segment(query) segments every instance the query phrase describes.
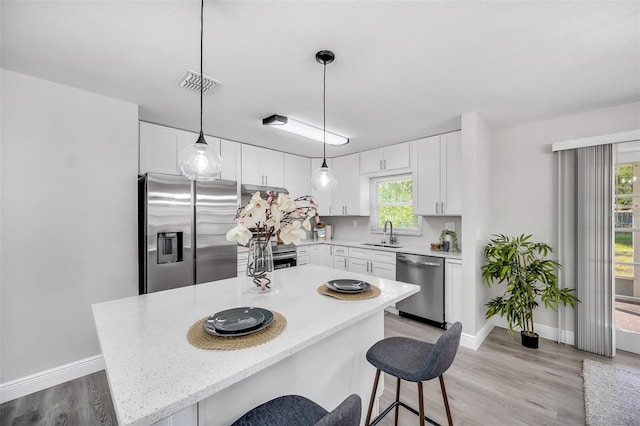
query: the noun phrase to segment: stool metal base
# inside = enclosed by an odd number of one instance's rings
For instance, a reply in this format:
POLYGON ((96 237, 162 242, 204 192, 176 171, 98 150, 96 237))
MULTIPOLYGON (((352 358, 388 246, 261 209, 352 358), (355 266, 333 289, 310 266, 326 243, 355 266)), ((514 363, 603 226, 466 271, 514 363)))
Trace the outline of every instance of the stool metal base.
MULTIPOLYGON (((383 418, 387 414, 393 409, 398 406, 402 406, 415 414, 415 415, 420 416, 420 413, 416 410, 403 402, 399 401, 395 401, 390 405, 379 415, 368 425, 373 426, 380 422, 383 418)), ((431 424, 435 426, 441 426, 441 425, 428 417, 424 415, 424 420, 431 424)), ((397 419, 396 422, 397 425, 397 419)))

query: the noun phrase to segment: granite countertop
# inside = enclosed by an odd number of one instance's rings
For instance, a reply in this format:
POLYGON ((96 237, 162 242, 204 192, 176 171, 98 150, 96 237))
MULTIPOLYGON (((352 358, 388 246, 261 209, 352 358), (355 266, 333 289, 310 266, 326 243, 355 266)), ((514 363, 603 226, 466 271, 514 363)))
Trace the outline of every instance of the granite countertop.
POLYGON ((274 271, 275 289, 265 295, 248 293, 248 278, 242 277, 229 279, 95 304, 92 308, 118 421, 122 426, 154 423, 230 386, 323 339, 419 291, 419 286, 400 282, 312 265, 274 271), (281 334, 271 341, 256 347, 236 351, 206 350, 195 348, 188 343, 186 335, 190 326, 204 317, 223 310, 242 306, 257 306, 276 311, 285 316, 288 324, 281 334), (316 291, 318 286, 336 277, 365 280, 382 290, 380 297, 358 301, 343 301, 320 295, 316 291))

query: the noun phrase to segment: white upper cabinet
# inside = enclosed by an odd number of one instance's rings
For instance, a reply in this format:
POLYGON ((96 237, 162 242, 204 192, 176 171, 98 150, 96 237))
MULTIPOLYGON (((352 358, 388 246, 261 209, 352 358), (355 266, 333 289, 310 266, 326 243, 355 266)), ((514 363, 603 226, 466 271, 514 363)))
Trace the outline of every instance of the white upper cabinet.
MULTIPOLYGON (((240 178, 239 174, 241 167, 241 144, 239 143, 222 139, 220 142, 220 153, 222 160, 221 179, 226 180, 238 181, 240 178)), ((206 142, 209 142, 208 137, 206 142)))
MULTIPOLYGON (((318 211, 322 221, 322 216, 330 216, 332 213, 332 191, 317 191, 311 185, 311 194, 314 199, 318 205, 318 211)), ((323 159, 313 158, 315 159, 311 159, 311 168, 309 176, 310 178, 314 171, 322 166, 323 159)), ((333 168, 333 162, 331 159, 327 159, 327 164, 329 168, 333 168)))
POLYGON ((461 153, 461 132, 454 132, 422 139, 412 142, 417 145, 417 166, 415 171, 414 192, 414 214, 427 215, 462 215, 461 178, 462 171, 461 166, 462 162, 461 153))
POLYGON ((284 153, 284 186, 289 192, 289 193, 294 199, 298 197, 311 194, 311 160, 305 157, 284 153))
MULTIPOLYGON (((173 128, 145 122, 139 122, 139 173, 160 173, 176 175, 182 174, 179 167, 179 156, 184 147, 197 142, 198 134, 173 128)), ((206 137, 207 143, 220 153, 220 140, 212 137, 206 137)))
POLYGON ((242 183, 246 184, 263 185, 275 187, 283 187, 283 152, 260 148, 249 145, 242 145, 242 183))
POLYGON ((361 215, 361 182, 359 169, 358 154, 352 154, 339 157, 333 158, 333 166, 336 177, 338 181, 338 187, 333 191, 332 206, 332 216, 361 215))
POLYGON ((410 143, 406 142, 399 144, 391 145, 386 147, 362 152, 360 154, 360 173, 365 174, 389 171, 406 168, 410 168, 411 164, 410 157, 410 143))

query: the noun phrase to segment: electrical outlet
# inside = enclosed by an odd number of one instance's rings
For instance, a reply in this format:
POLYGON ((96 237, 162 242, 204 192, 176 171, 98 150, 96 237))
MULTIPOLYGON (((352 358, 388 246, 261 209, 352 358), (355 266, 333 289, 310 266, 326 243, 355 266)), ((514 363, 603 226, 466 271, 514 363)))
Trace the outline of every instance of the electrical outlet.
POLYGON ((358 227, 358 223, 357 220, 353 220, 353 228, 357 228, 358 227))
POLYGON ((455 232, 455 223, 453 222, 448 222, 446 223, 445 224, 445 230, 451 231, 455 232))

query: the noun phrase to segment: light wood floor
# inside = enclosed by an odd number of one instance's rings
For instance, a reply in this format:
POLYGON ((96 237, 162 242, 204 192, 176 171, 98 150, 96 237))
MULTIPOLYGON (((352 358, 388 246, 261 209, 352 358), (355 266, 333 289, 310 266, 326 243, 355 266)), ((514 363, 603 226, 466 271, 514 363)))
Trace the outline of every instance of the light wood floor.
POLYGON ((117 422, 104 370, 4 403, 0 407, 0 426, 116 426, 117 422))
MULTIPOLYGON (((580 351, 542 339, 538 350, 527 349, 521 346, 517 336, 512 337, 503 329, 495 328, 477 352, 461 347, 452 367, 444 374, 454 425, 584 425, 583 381, 581 376, 582 360, 586 358, 606 363, 618 364, 640 369, 640 356, 619 351, 613 360, 580 351)), ((72 426, 117 425, 104 370, 0 405, 0 426, 28 425, 32 426, 67 425, 72 426)), ((405 318, 387 314, 385 318, 385 336, 407 336, 431 342, 435 341, 443 331, 405 318)), ((442 424, 447 423, 438 380, 425 383, 426 412, 429 417, 442 424)), ((417 408, 417 385, 403 382, 400 399, 417 408)), ((395 379, 386 375, 381 407, 387 406, 394 399, 395 379)), ((417 425, 418 417, 401 408, 399 425, 417 425)), ((394 424, 392 412, 379 424, 384 425, 394 424)), ((364 405, 368 404, 369 395, 361 395, 364 405)))
MULTIPOLYGON (((571 347, 540 338, 540 349, 534 350, 525 348, 519 343, 520 335, 510 335, 506 330, 496 327, 477 351, 461 347, 452 366, 444 375, 454 425, 585 425, 582 368, 582 360, 586 358, 604 363, 622 365, 640 369, 640 356, 621 351, 612 359, 577 350, 571 347)), ((386 315, 385 320, 385 337, 404 336, 434 342, 443 331, 433 327, 393 315, 386 315)), ((426 415, 439 423, 446 425, 446 416, 438 380, 432 380, 424 384, 426 415)), ((401 382, 401 400, 417 408, 417 384, 401 382)), ((385 374, 385 388, 381 401, 381 408, 388 406, 395 398, 395 378, 385 374)), ((400 425, 418 425, 418 417, 404 409, 400 408, 400 425)), ((393 411, 384 418, 380 425, 393 425, 393 411)), ((368 404, 368 394, 364 403, 368 404)))

